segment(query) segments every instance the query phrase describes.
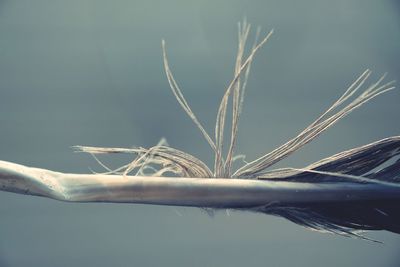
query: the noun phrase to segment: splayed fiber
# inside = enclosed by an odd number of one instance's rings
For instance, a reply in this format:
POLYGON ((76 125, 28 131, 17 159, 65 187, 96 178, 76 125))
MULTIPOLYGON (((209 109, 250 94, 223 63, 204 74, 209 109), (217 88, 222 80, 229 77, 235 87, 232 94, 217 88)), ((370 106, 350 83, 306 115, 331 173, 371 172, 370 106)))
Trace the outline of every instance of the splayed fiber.
MULTIPOLYGON (((390 150, 385 154, 379 153, 384 159, 375 157, 374 152, 387 142, 396 144, 397 137, 390 138, 362 147, 341 153, 308 166, 302 170, 296 170, 292 168, 280 169, 269 171, 267 169, 296 151, 313 140, 326 130, 355 109, 377 96, 393 89, 393 81, 383 84, 384 75, 365 89, 353 100, 349 101, 364 85, 371 74, 370 70, 364 71, 349 87, 339 99, 330 106, 327 110, 295 137, 279 147, 261 157, 246 164, 235 171, 232 171, 232 163, 235 157, 234 153, 238 134, 238 124, 244 99, 244 95, 251 64, 257 51, 268 41, 272 34, 272 29, 258 44, 257 41, 260 30, 258 29, 254 44, 248 57, 244 60, 244 53, 251 26, 245 21, 238 26, 238 48, 234 73, 234 77, 227 88, 222 98, 217 114, 215 129, 215 140, 212 139, 191 109, 176 81, 169 66, 164 39, 162 42, 164 65, 167 78, 172 91, 178 102, 200 131, 214 152, 215 161, 214 168, 212 172, 201 160, 189 154, 161 144, 147 149, 142 147, 129 149, 121 148, 100 148, 76 146, 76 150, 93 154, 106 153, 132 153, 138 155, 133 161, 117 170, 122 171, 125 175, 138 168, 144 168, 148 165, 157 165, 162 167, 154 173, 165 172, 170 172, 183 177, 230 177, 234 178, 267 179, 271 178, 282 179, 292 176, 292 180, 300 177, 292 175, 306 172, 305 176, 311 179, 316 176, 316 171, 334 172, 341 174, 361 175, 366 173, 353 172, 348 173, 342 169, 342 162, 349 158, 353 159, 354 155, 358 155, 358 161, 352 160, 349 164, 351 169, 371 166, 370 161, 376 163, 390 159, 398 153, 390 150), (223 148, 225 124, 228 102, 232 95, 232 112, 231 135, 228 151, 226 157, 223 156, 223 148), (337 166, 335 169, 317 168, 321 164, 337 166), (241 75, 245 76, 241 83, 241 75), (310 175, 312 169, 314 175, 310 175)), ((318 173, 322 176, 327 174, 318 173)))
POLYGON ((299 134, 294 138, 272 151, 261 157, 245 165, 235 172, 234 176, 239 177, 254 176, 280 161, 313 140, 339 120, 347 115, 352 111, 373 98, 381 94, 393 89, 392 82, 380 85, 385 75, 381 77, 378 81, 370 86, 354 100, 344 107, 335 113, 331 114, 335 109, 343 105, 362 85, 371 73, 367 70, 349 87, 343 95, 316 120, 307 127, 299 134))
POLYGON ((322 232, 337 234, 349 237, 356 237, 364 239, 369 239, 360 234, 364 230, 386 230, 395 233, 400 234, 400 214, 398 211, 398 203, 391 201, 375 201, 355 201, 323 203, 318 202, 305 204, 297 203, 290 205, 284 204, 268 205, 254 208, 254 211, 282 217, 302 226, 322 232))
POLYGON ((162 176, 167 173, 178 177, 207 178, 236 178, 236 180, 255 179, 271 183, 281 181, 290 182, 297 187, 310 183, 334 189, 345 188, 349 184, 375 186, 383 186, 385 190, 379 191, 381 195, 373 196, 374 200, 366 199, 355 201, 350 196, 349 201, 343 200, 336 202, 322 202, 314 201, 305 203, 301 201, 281 202, 270 201, 264 205, 249 206, 237 205, 231 208, 253 210, 286 218, 296 223, 318 231, 324 231, 347 236, 359 236, 357 230, 375 230, 382 229, 399 233, 400 222, 397 210, 398 200, 381 200, 386 189, 398 188, 400 180, 400 136, 395 136, 333 155, 303 168, 285 168, 270 170, 269 168, 295 152, 316 138, 326 130, 353 111, 374 98, 393 89, 393 82, 384 83, 385 75, 368 86, 364 86, 372 72, 366 69, 325 112, 293 138, 275 149, 235 170, 232 170, 233 161, 237 158, 235 153, 238 131, 238 126, 251 65, 257 52, 271 37, 273 29, 258 43, 259 29, 256 35, 255 41, 247 57, 245 57, 246 44, 250 33, 251 26, 245 21, 238 26, 238 47, 232 81, 228 84, 217 111, 214 138, 208 133, 190 107, 173 75, 169 65, 164 39, 162 43, 163 57, 166 76, 171 89, 179 104, 201 132, 214 153, 214 166, 212 170, 198 158, 162 143, 150 148, 106 148, 75 146, 76 150, 93 154, 126 153, 135 155, 133 161, 115 170, 111 170, 99 161, 106 169, 108 174, 118 174, 127 175, 133 172, 137 175, 162 176), (232 116, 229 145, 224 156, 224 143, 228 105, 231 100, 232 116))
POLYGON ((393 136, 395 137, 386 138, 370 144, 355 148, 342 152, 321 160, 301 169, 295 168, 285 168, 262 172, 258 173, 258 179, 278 179, 290 181, 307 182, 336 182, 343 181, 381 183, 387 183, 395 185, 400 181, 400 160, 393 160, 400 155, 400 136, 393 136))
POLYGON ((116 153, 135 154, 136 156, 132 162, 113 171, 109 174, 121 174, 126 175, 134 171, 138 171, 152 164, 162 166, 160 169, 156 169, 150 176, 152 176, 169 172, 182 177, 203 177, 205 178, 212 177, 212 173, 208 167, 200 160, 189 154, 170 147, 158 145, 147 149, 138 147, 139 148, 105 148, 97 147, 75 146, 74 148, 78 151, 86 152, 92 154, 103 154, 116 153))

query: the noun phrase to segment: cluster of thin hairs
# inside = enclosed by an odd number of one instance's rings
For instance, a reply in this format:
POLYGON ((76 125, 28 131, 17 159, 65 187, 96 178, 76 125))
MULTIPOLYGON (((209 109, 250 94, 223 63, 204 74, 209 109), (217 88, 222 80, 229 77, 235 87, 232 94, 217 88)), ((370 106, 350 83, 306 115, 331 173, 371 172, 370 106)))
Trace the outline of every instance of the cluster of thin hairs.
MULTIPOLYGON (((372 71, 366 69, 333 104, 314 121, 296 136, 272 151, 252 161, 233 171, 233 162, 238 157, 235 153, 238 131, 238 125, 242 111, 246 87, 252 63, 256 54, 267 42, 273 34, 273 29, 259 42, 260 28, 257 29, 255 40, 246 58, 245 54, 246 46, 250 31, 250 25, 245 20, 238 24, 238 45, 233 78, 229 84, 222 98, 217 112, 214 139, 209 134, 205 129, 190 107, 176 81, 169 66, 164 39, 162 43, 163 57, 165 71, 170 87, 178 102, 183 109, 200 131, 214 153, 214 166, 212 170, 198 158, 190 154, 171 147, 163 139, 155 146, 148 148, 139 147, 127 148, 112 148, 76 146, 76 150, 91 153, 99 164, 105 168, 108 174, 151 176, 168 176, 168 173, 178 177, 211 178, 270 179, 282 179, 294 177, 303 173, 324 175, 364 182, 387 183, 391 182, 359 175, 363 172, 352 172, 348 169, 321 168, 325 166, 333 166, 337 163, 353 157, 363 155, 365 160, 357 162, 357 167, 371 165, 371 156, 367 156, 377 150, 382 151, 382 146, 387 147, 386 152, 378 155, 374 153, 375 160, 373 165, 378 165, 398 152, 399 137, 393 137, 337 154, 312 164, 304 168, 283 168, 271 170, 266 170, 313 140, 330 127, 354 110, 377 96, 394 89, 393 82, 383 83, 384 75, 363 90, 362 89, 372 71), (98 159, 94 154, 108 154, 110 153, 123 153, 134 154, 135 158, 129 163, 117 169, 110 169, 98 159), (225 135, 226 122, 228 105, 231 100, 232 110, 229 145, 227 149, 223 147, 225 135), (228 151, 224 156, 223 150, 228 151)), ((349 165, 354 171, 354 165, 349 165)))

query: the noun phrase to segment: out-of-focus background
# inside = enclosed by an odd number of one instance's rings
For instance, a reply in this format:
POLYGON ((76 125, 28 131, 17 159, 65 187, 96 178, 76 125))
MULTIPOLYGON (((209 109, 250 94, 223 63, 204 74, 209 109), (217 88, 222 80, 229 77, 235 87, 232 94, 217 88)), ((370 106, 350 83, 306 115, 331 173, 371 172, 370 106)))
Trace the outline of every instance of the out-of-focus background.
MULTIPOLYGON (((237 40, 237 22, 245 16, 250 23, 262 26, 264 34, 274 27, 274 36, 255 60, 249 82, 239 133, 238 151, 250 160, 272 149, 297 133, 335 100, 364 69, 371 68, 374 72, 371 82, 387 71, 387 80, 400 79, 400 5, 396 0, 372 1, 357 0, 325 1, 117 1, 0 0, 0 159, 28 165, 68 172, 90 172, 89 168, 101 170, 89 155, 72 153, 72 145, 115 146, 152 146, 165 136, 171 146, 190 152, 209 163, 213 160, 210 149, 190 120, 184 115, 169 89, 162 66, 161 39, 165 38, 173 71, 190 104, 207 129, 212 132, 219 101, 232 76, 237 40)), ((0 266, 283 266, 399 266, 400 236, 384 232, 370 232, 366 236, 383 241, 384 245, 309 231, 280 218, 243 212, 219 213, 212 217, 199 209, 120 204, 71 204, 33 197, 0 192, 0 266)), ((380 97, 355 112, 303 149, 283 162, 279 166, 302 166, 337 152, 393 135, 399 135, 400 93, 396 90, 380 97)), ((106 158, 113 167, 130 158, 106 158)))

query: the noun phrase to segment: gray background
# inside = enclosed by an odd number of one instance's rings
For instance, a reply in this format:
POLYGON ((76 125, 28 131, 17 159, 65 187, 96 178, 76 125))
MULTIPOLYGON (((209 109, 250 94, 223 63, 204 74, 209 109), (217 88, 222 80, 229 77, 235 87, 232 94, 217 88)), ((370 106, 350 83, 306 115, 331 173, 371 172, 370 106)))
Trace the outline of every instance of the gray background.
MULTIPOLYGON (((100 170, 89 156, 72 153, 70 146, 78 144, 104 146, 152 146, 162 137, 166 137, 171 146, 193 153, 208 163, 212 162, 211 151, 191 122, 182 112, 169 90, 162 67, 160 40, 166 38, 172 68, 187 98, 207 129, 212 130, 219 100, 232 75, 236 43, 236 23, 245 15, 253 25, 261 25, 265 32, 274 27, 275 35, 255 60, 250 79, 240 130, 238 150, 251 160, 282 143, 300 130, 341 94, 346 87, 368 66, 374 71, 374 78, 388 71, 388 80, 400 78, 400 7, 397 1, 230 1, 119 1, 0 0, 0 159, 67 172, 89 172, 88 167, 100 170)), ((279 218, 251 213, 234 212, 229 216, 222 212, 210 217, 199 209, 119 204, 68 204, 45 199, 0 192, 0 266, 366 266, 399 266, 400 237, 386 232, 367 233, 369 237, 385 241, 383 245, 313 232, 279 218)), ((400 133, 399 119, 399 90, 380 97, 352 114, 311 144, 283 162, 279 166, 302 166, 342 150, 400 133)), ((129 158, 109 158, 110 165, 116 166, 129 158)))

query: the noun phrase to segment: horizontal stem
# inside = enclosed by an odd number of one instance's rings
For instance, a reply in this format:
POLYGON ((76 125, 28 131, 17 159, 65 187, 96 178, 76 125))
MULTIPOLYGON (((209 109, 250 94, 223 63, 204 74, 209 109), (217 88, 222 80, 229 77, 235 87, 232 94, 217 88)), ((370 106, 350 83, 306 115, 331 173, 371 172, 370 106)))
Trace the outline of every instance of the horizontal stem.
POLYGON ((56 172, 44 169, 34 168, 4 161, 0 161, 0 190, 22 194, 46 197, 63 201, 76 202, 99 202, 134 203, 204 207, 223 208, 242 208, 260 206, 270 203, 297 203, 330 202, 400 199, 400 187, 380 184, 366 184, 345 182, 329 183, 307 183, 266 180, 233 179, 219 178, 201 178, 151 177, 93 174, 72 174, 56 172))

